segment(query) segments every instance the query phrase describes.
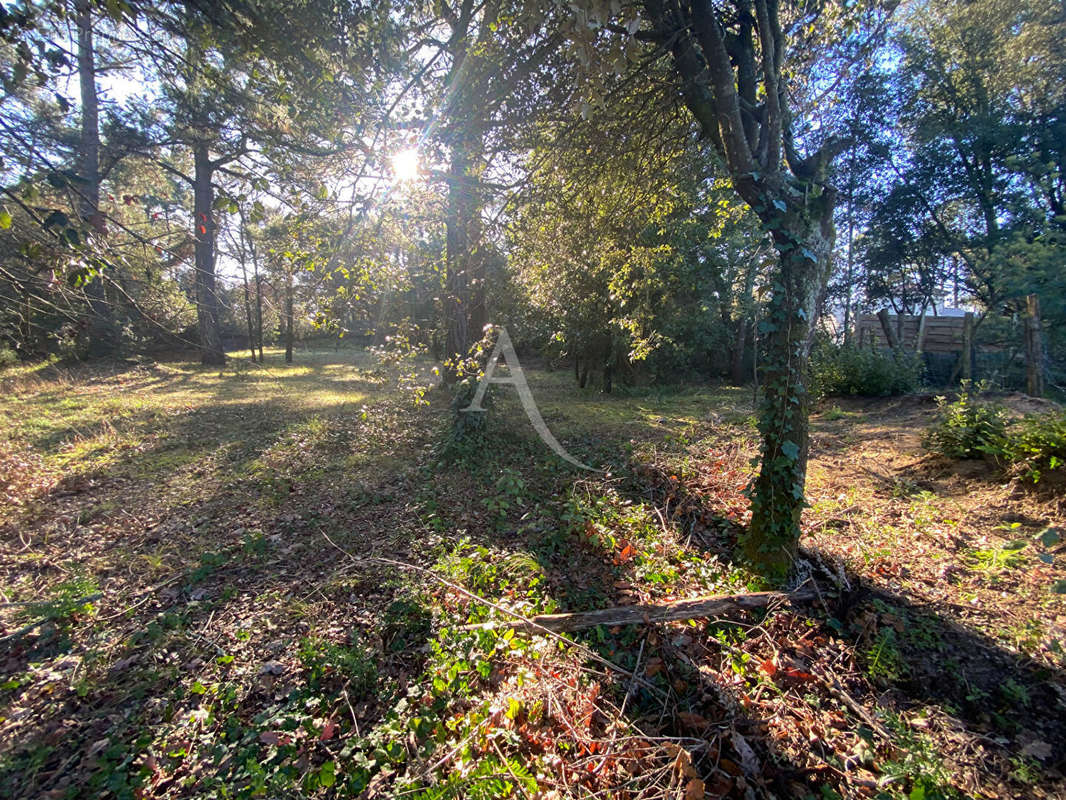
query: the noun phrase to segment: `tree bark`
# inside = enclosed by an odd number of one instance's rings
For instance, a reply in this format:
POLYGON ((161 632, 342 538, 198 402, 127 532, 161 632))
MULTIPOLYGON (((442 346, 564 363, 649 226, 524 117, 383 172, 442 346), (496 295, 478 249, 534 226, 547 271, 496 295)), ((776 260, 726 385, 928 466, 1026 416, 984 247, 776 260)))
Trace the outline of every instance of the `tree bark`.
POLYGON ((193 145, 194 167, 194 187, 195 286, 200 339, 201 361, 204 365, 224 365, 226 360, 222 344, 219 323, 220 309, 215 270, 215 255, 216 225, 213 214, 214 192, 212 182, 214 170, 206 140, 197 140, 193 145))
POLYGON ((256 302, 256 342, 258 347, 259 361, 260 365, 264 363, 263 342, 263 319, 262 296, 262 282, 259 270, 257 254, 254 241, 249 234, 247 239, 253 267, 253 275, 255 284, 256 302))
POLYGON ((466 356, 470 346, 469 311, 471 298, 469 282, 470 240, 467 222, 470 191, 467 173, 468 159, 464 142, 458 141, 453 143, 448 182, 448 202, 446 214, 446 269, 445 304, 446 332, 445 351, 446 363, 444 373, 445 382, 452 385, 458 378, 458 362, 466 356))
POLYGON ((294 279, 291 267, 291 264, 286 275, 285 331, 285 363, 289 364, 293 363, 294 337, 294 279))
POLYGON ((974 331, 975 327, 974 322, 974 316, 972 312, 965 313, 962 335, 962 349, 960 353, 960 376, 963 381, 972 381, 973 375, 973 349, 974 331))
POLYGON ((809 413, 808 370, 812 325, 832 250, 832 204, 815 229, 799 224, 794 231, 773 231, 780 262, 765 326, 766 336, 766 357, 761 365, 763 398, 759 427, 762 438, 760 471, 752 486, 752 518, 741 544, 747 561, 772 580, 778 581, 786 576, 797 554, 809 447, 809 413), (806 242, 806 247, 795 247, 795 242, 806 242))
POLYGON ((730 378, 733 384, 740 385, 745 382, 744 365, 744 359, 747 336, 748 320, 742 316, 736 320, 736 328, 731 357, 730 378))
MULTIPOLYGON (((883 308, 877 312, 877 316, 889 346, 894 353, 900 351, 900 342, 896 330, 894 330, 889 319, 890 315, 888 308, 883 308)), ((898 319, 902 315, 897 315, 898 319)))
POLYGON ((252 361, 256 361, 255 339, 248 276, 246 266, 245 228, 243 210, 240 218, 239 245, 239 258, 242 272, 244 301, 246 316, 248 336, 248 344, 252 361))
MULTIPOLYGON (((85 181, 80 188, 79 215, 92 235, 102 235, 106 229, 99 209, 100 187, 99 151, 99 119, 91 6, 89 0, 77 0, 76 7, 78 38, 78 67, 81 104, 81 123, 78 174, 85 181)), ((107 301, 103 276, 95 276, 85 287, 89 308, 89 320, 87 354, 91 359, 113 355, 118 345, 111 305, 107 301)))

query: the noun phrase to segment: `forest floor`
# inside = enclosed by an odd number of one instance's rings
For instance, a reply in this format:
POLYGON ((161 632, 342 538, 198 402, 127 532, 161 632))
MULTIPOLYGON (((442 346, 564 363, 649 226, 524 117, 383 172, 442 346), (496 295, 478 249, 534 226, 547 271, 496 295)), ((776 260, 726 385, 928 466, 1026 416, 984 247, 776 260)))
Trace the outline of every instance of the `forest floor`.
POLYGON ((621 390, 611 396, 576 389, 568 371, 525 370, 545 421, 573 455, 607 472, 583 473, 561 462, 536 437, 509 387, 500 387, 487 425, 462 442, 449 439, 451 412, 442 393, 417 406, 407 383, 362 351, 299 352, 294 366, 272 352, 265 368, 235 358, 221 372, 184 362, 7 370, 0 381, 0 796, 9 798, 110 797, 700 798, 803 797, 1066 797, 1066 594, 1066 549, 1054 530, 1066 516, 1063 495, 1029 490, 982 462, 951 462, 924 453, 919 438, 936 411, 931 397, 828 401, 814 415, 801 574, 818 598, 725 619, 595 629, 558 638, 462 626, 523 615, 748 591, 759 581, 730 561, 756 445, 751 390, 721 386, 621 390))

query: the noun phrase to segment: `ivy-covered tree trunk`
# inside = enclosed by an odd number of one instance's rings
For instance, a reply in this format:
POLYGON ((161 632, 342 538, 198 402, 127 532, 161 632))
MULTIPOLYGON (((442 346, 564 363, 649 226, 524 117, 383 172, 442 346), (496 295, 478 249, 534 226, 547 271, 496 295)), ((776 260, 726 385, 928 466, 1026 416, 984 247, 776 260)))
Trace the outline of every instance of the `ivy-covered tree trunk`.
POLYGON ((294 325, 294 284, 293 267, 289 265, 286 276, 285 321, 285 363, 289 364, 293 363, 294 353, 294 340, 295 336, 294 325))
POLYGON ((775 583, 786 578, 798 548, 807 464, 809 399, 807 389, 807 371, 812 325, 825 281, 832 247, 834 192, 828 181, 828 168, 841 143, 831 139, 822 142, 810 155, 801 156, 793 139, 783 63, 787 47, 780 22, 778 0, 732 0, 719 4, 706 0, 644 0, 644 10, 653 28, 645 35, 669 48, 678 88, 703 135, 712 143, 737 194, 752 208, 774 240, 780 264, 773 278, 769 313, 759 326, 763 339, 764 404, 761 412, 762 456, 760 471, 751 488, 752 521, 741 543, 748 564, 775 583))
POLYGON ((215 165, 211 160, 206 141, 201 140, 194 143, 194 227, 195 249, 195 281, 198 323, 200 338, 201 362, 206 365, 223 365, 226 359, 222 344, 219 325, 219 304, 215 268, 215 246, 216 225, 213 214, 213 192, 212 181, 215 165))
POLYGON ((827 279, 833 240, 832 203, 827 201, 827 218, 790 224, 778 221, 779 229, 771 231, 780 256, 766 318, 759 324, 764 338, 764 354, 761 360, 764 395, 758 423, 762 439, 760 471, 751 488, 752 519, 742 542, 745 558, 773 581, 785 578, 797 554, 809 447, 809 414, 808 367, 813 322, 816 318, 821 288, 827 279))

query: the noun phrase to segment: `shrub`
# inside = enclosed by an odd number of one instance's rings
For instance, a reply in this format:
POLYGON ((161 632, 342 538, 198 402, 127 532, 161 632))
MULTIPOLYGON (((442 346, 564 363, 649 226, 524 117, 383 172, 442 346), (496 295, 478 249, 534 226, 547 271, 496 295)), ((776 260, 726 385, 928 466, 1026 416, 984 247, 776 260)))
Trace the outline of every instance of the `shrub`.
POLYGON ((1023 418, 1011 432, 1008 448, 1010 461, 1021 469, 1024 478, 1036 483, 1049 472, 1061 470, 1066 463, 1066 411, 1023 418))
POLYGON ((1007 455, 1007 418, 1005 409, 998 405, 980 401, 965 387, 956 400, 949 403, 943 396, 936 399, 939 407, 937 422, 925 433, 924 444, 929 450, 953 458, 971 459, 992 456, 998 459, 1007 455))
POLYGON ((812 394, 819 397, 844 395, 885 396, 903 394, 915 389, 921 382, 921 360, 913 353, 897 353, 848 345, 837 345, 830 343, 821 343, 814 348, 811 359, 811 376, 812 394))
POLYGON ((15 351, 7 347, 0 347, 0 369, 12 366, 18 361, 15 351))

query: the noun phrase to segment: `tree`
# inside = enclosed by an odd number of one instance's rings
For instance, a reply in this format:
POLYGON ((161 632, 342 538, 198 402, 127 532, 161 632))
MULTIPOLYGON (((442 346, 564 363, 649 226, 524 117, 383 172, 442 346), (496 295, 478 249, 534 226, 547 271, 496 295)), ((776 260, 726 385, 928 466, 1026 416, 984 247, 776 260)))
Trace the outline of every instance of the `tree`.
POLYGON ((199 324, 201 359, 206 365, 225 362, 219 330, 220 303, 216 272, 217 211, 237 211, 237 198, 218 196, 216 182, 219 175, 260 186, 270 183, 256 171, 283 173, 294 154, 305 162, 361 148, 357 130, 374 107, 366 97, 392 64, 392 24, 383 5, 338 5, 322 0, 283 0, 254 6, 238 3, 217 6, 192 1, 155 8, 133 32, 141 58, 149 59, 170 110, 165 128, 153 131, 151 146, 165 156, 168 170, 193 189, 193 207, 190 222, 195 242, 195 282, 199 324), (354 40, 348 34, 354 30, 360 33, 354 40))
POLYGON ((796 134, 786 57, 798 55, 783 26, 782 8, 777 0, 737 0, 719 5, 703 0, 684 4, 675 0, 644 0, 643 10, 650 27, 642 36, 658 43, 670 54, 675 84, 703 136, 711 142, 736 192, 755 213, 772 238, 778 257, 767 314, 761 325, 767 353, 762 362, 764 398, 759 428, 763 439, 760 472, 751 487, 752 519, 742 545, 749 562, 772 579, 781 580, 790 568, 798 547, 807 461, 809 399, 807 369, 812 327, 831 265, 836 191, 830 183, 832 161, 843 142, 829 137, 802 156, 796 134))
MULTIPOLYGON (((1059 44, 1066 33, 1066 18, 1059 3, 1048 0, 973 0, 936 0, 904 16, 894 41, 899 53, 886 74, 885 108, 894 132, 893 143, 883 145, 883 169, 890 179, 875 203, 864 247, 870 295, 908 312, 950 296, 973 304, 982 312, 982 331, 998 316, 1022 317, 1031 293, 1044 295, 1043 312, 1054 331, 1066 311, 1061 298, 1061 260, 1066 248, 1062 133, 1066 96, 1066 63, 1059 44)), ((1020 340, 1017 329, 1008 339, 1020 340)))
POLYGON ((485 270, 489 252, 481 218, 491 183, 486 180, 495 152, 508 125, 529 123, 531 115, 530 100, 538 95, 528 87, 537 84, 551 57, 557 52, 560 40, 553 24, 554 13, 537 4, 521 2, 460 0, 433 3, 429 21, 417 27, 432 30, 429 40, 439 49, 424 71, 435 80, 435 90, 429 91, 431 104, 436 107, 438 122, 430 127, 433 137, 447 149, 447 171, 443 177, 447 186, 444 308, 445 342, 445 381, 454 382, 457 377, 456 365, 480 337, 487 320, 485 270), (435 73, 429 69, 442 56, 443 69, 435 73))

